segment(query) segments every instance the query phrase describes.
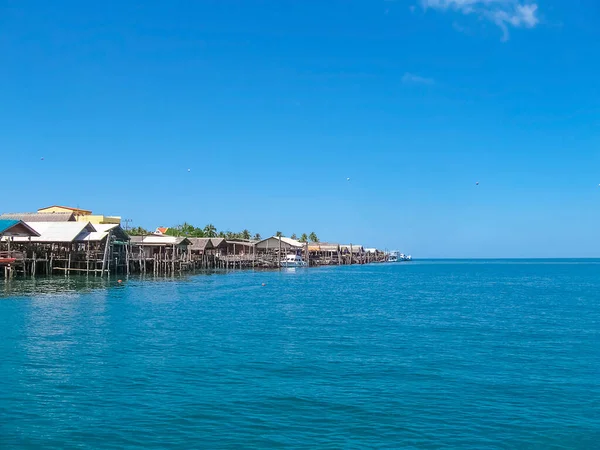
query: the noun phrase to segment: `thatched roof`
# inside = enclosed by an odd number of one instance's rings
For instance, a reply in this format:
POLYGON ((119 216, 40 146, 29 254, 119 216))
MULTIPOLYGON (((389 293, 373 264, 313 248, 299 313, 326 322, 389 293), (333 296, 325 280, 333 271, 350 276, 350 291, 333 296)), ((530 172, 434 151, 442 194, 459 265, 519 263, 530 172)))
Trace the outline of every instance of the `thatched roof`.
POLYGON ((228 240, 225 242, 229 245, 233 245, 245 247, 253 247, 255 246, 257 241, 243 240, 228 240))
POLYGON ((308 247, 310 252, 338 252, 340 247, 339 244, 331 243, 310 243, 308 247))
POLYGON ((209 250, 214 248, 211 238, 188 238, 189 240, 192 244, 189 248, 190 250, 195 251, 204 251, 209 250))
POLYGON ((351 244, 347 245, 340 245, 340 249, 344 252, 350 252, 350 249, 352 249, 352 253, 364 253, 364 248, 360 245, 354 244, 351 244))
POLYGON ((225 239, 223 238, 210 238, 213 248, 224 249, 222 248, 227 248, 227 243, 225 239))

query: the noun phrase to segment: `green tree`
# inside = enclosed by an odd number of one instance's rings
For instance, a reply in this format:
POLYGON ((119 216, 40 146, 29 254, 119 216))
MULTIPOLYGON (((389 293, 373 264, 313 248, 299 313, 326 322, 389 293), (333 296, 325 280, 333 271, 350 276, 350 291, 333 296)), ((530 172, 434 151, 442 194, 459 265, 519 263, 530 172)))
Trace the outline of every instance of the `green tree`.
POLYGON ((193 229, 190 233, 189 236, 192 237, 196 237, 200 238, 201 237, 205 237, 205 234, 203 229, 201 228, 193 227, 193 229))
POLYGON ((209 225, 206 225, 203 231, 205 236, 211 238, 217 237, 217 231, 216 227, 212 224, 207 224, 209 225))
POLYGON ((163 234, 170 236, 181 236, 181 230, 180 226, 176 226, 178 227, 169 227, 165 233, 163 234))
POLYGON ((221 238, 226 238, 226 236, 224 232, 222 231, 221 230, 218 234, 218 237, 221 238))
POLYGON ((309 238, 310 242, 314 243, 318 243, 319 241, 318 237, 317 236, 314 232, 311 232, 309 236, 309 238))
POLYGON ((297 237, 295 233, 294 233, 291 235, 291 239, 297 240, 297 237))
POLYGON ((249 230, 245 229, 241 232, 242 237, 242 239, 249 240, 250 240, 251 236, 251 234, 249 230))
POLYGON ((277 231, 275 235, 277 237, 284 237, 282 232, 281 231, 277 231))
POLYGON ((131 236, 142 236, 150 234, 147 230, 142 227, 138 226, 139 227, 134 227, 131 229, 127 231, 127 234, 131 236))
POLYGON ((195 231, 195 227, 186 222, 183 223, 183 224, 179 226, 180 231, 183 236, 188 236, 195 231))
POLYGON ((262 240, 261 235, 258 233, 257 233, 253 236, 253 240, 260 241, 262 240))
POLYGON ((308 241, 308 237, 306 233, 303 233, 300 238, 299 241, 303 243, 309 242, 308 241))

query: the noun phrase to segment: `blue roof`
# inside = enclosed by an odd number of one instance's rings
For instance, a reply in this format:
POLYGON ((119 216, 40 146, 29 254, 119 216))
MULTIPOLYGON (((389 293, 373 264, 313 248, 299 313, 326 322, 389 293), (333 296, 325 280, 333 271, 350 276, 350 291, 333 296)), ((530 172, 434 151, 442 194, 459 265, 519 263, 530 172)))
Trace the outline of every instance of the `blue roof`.
POLYGON ((20 221, 18 220, 0 220, 0 233, 2 233, 16 225, 20 223, 20 221))

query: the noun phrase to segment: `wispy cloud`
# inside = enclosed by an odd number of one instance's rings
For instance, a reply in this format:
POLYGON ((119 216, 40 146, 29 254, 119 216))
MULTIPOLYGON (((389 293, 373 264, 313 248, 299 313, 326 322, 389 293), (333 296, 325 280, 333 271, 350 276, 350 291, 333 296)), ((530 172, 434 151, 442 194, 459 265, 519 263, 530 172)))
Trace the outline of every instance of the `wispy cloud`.
POLYGON ((538 12, 538 5, 532 1, 524 0, 420 0, 424 9, 432 9, 445 11, 450 10, 456 11, 466 15, 474 15, 492 22, 499 26, 503 32, 503 40, 507 40, 509 36, 509 27, 520 28, 533 28, 539 23, 538 12))
POLYGON ((435 82, 433 78, 428 78, 407 72, 407 73, 404 74, 402 78, 402 82, 406 84, 424 84, 431 85, 435 83, 435 82))

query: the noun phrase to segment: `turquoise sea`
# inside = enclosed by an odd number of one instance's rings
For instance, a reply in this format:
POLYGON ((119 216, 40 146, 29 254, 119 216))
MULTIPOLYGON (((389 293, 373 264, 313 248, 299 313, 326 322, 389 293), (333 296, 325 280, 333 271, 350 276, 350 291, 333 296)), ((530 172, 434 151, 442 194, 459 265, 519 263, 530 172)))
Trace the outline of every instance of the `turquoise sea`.
POLYGON ((117 449, 265 448, 488 448, 587 449, 600 448, 600 260, 514 261, 432 261, 289 271, 216 273, 168 279, 128 279, 119 285, 115 279, 55 278, 0 283, 0 449, 38 449, 96 448, 117 449))

